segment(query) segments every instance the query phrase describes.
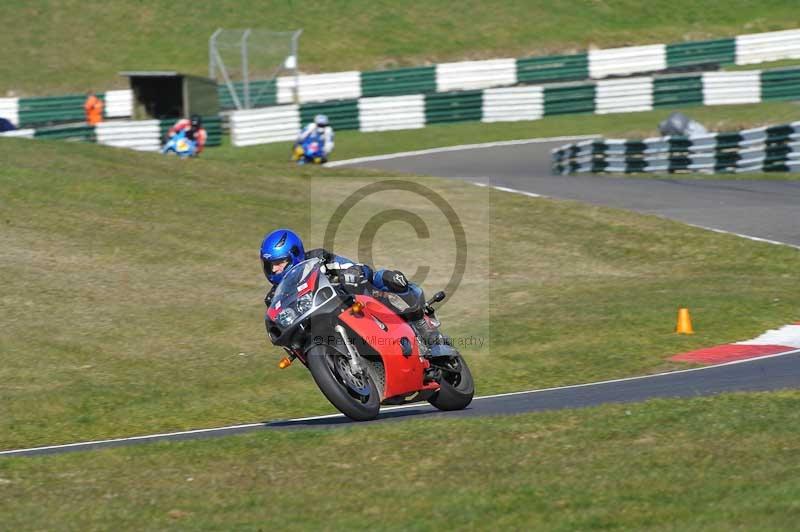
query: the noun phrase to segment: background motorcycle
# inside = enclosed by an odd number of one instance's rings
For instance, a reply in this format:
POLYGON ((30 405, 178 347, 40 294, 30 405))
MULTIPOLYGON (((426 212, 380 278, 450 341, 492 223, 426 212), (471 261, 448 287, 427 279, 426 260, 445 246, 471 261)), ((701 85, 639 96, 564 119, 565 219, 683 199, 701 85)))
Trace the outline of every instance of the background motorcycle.
POLYGON ((185 131, 180 131, 168 139, 161 150, 162 154, 174 153, 182 158, 192 157, 196 154, 197 146, 196 142, 194 140, 187 137, 185 131))
POLYGON ((293 147, 292 160, 296 161, 298 165, 307 164, 322 164, 325 160, 325 155, 323 151, 324 142, 320 135, 314 134, 310 134, 307 138, 293 147))
POLYGON ((438 326, 432 304, 445 298, 445 293, 439 292, 427 303, 421 289, 413 284, 404 296, 375 291, 370 294, 351 294, 344 284, 332 282, 322 261, 315 258, 299 263, 287 272, 276 290, 265 319, 268 334, 273 344, 284 348, 289 354, 278 366, 285 369, 296 357, 308 368, 321 391, 336 408, 352 419, 362 421, 377 417, 381 404, 397 404, 426 400, 441 410, 458 410, 469 406, 474 393, 473 378, 467 365, 456 349, 446 343, 429 346, 420 340, 407 320, 422 317, 438 326), (390 303, 380 294, 403 300, 390 303), (406 307, 397 310, 402 302, 406 307))

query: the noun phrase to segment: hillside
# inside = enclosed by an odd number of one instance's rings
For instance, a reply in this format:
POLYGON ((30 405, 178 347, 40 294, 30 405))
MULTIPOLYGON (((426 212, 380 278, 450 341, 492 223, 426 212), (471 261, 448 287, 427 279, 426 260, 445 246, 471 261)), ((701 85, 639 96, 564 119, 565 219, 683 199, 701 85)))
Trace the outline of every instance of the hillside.
POLYGON ((549 2, 542 0, 521 0, 498 3, 468 1, 457 4, 440 0, 402 2, 354 0, 349 2, 322 0, 310 4, 296 0, 274 0, 266 2, 197 0, 189 5, 158 0, 125 3, 90 0, 67 0, 60 2, 8 0, 3 3, 3 27, 0 44, 7 59, 0 64, 0 96, 23 96, 101 90, 123 86, 125 81, 116 74, 120 71, 138 69, 167 69, 202 75, 208 72, 208 37, 218 28, 250 27, 284 31, 303 27, 299 61, 304 72, 370 70, 453 60, 541 55, 584 50, 591 46, 610 47, 734 36, 738 34, 796 28, 796 3, 788 0, 739 0, 703 5, 687 0, 649 2, 646 7, 636 0, 612 0, 600 2, 549 2))
MULTIPOLYGON (((331 412, 302 366, 280 371, 274 366, 282 353, 266 343, 262 320, 265 283, 256 253, 263 234, 279 225, 298 229, 311 247, 319 246, 327 212, 363 183, 365 174, 262 162, 259 158, 187 161, 88 144, 0 138, 0 224, 0 275, 4 280, 0 311, 4 334, 0 336, 0 448, 118 436, 331 412)), ((429 178, 418 182, 447 199, 466 231, 468 256, 464 278, 439 315, 452 338, 482 338, 486 344, 463 349, 478 378, 478 393, 485 394, 626 376, 683 366, 664 360, 672 353, 755 336, 796 316, 795 250, 712 233, 654 217, 562 201, 528 198, 452 181, 429 178), (673 333, 676 306, 688 304, 697 315, 697 335, 677 338, 673 333)), ((334 247, 341 255, 362 258, 359 235, 372 210, 404 208, 422 217, 432 234, 423 240, 401 223, 378 231, 372 261, 378 267, 395 267, 413 274, 422 263, 431 266, 423 285, 429 292, 444 287, 454 263, 452 234, 428 202, 396 192, 363 203, 343 222, 334 247)))

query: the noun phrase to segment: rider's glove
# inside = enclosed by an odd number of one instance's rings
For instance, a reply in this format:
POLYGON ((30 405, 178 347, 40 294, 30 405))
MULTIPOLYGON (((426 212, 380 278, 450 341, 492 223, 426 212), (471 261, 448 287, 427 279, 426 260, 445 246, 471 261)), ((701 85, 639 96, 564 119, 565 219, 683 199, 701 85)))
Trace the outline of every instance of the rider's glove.
POLYGON ((360 266, 361 268, 363 277, 367 280, 370 281, 372 280, 374 276, 374 272, 373 271, 369 266, 365 264, 361 264, 360 266))
POLYGON ((355 265, 339 271, 338 275, 341 282, 353 288, 361 287, 366 281, 361 266, 355 265))
POLYGON ((383 283, 390 291, 398 293, 405 292, 408 288, 408 280, 402 272, 394 270, 384 270, 381 275, 381 279, 383 283))

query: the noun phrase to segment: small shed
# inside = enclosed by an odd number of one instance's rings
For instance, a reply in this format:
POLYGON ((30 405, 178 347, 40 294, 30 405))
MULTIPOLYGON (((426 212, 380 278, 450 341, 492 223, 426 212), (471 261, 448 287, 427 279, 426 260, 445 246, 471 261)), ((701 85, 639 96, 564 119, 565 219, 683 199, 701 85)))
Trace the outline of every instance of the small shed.
POLYGON ((159 119, 185 117, 195 114, 206 116, 217 115, 219 111, 219 100, 216 81, 209 78, 184 74, 172 71, 124 71, 119 74, 128 77, 133 95, 134 119, 159 119))

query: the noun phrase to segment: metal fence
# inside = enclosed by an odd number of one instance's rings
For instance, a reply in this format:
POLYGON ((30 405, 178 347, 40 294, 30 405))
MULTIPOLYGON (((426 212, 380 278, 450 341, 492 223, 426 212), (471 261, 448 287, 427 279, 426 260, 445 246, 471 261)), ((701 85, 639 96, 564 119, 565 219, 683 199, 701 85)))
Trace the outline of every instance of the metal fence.
POLYGON ((209 39, 209 77, 218 80, 223 91, 227 91, 226 100, 231 102, 237 109, 249 109, 270 100, 270 94, 274 91, 275 81, 281 73, 289 73, 297 87, 298 59, 298 43, 302 30, 290 32, 276 32, 258 29, 220 29, 215 31, 209 39))

